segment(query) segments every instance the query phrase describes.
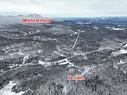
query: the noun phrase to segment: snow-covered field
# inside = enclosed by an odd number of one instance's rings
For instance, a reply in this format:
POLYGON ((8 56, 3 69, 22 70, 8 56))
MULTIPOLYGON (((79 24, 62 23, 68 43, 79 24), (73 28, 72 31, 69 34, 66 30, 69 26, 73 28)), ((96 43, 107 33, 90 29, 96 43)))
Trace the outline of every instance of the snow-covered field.
POLYGON ((12 92, 13 85, 14 86, 19 82, 10 81, 9 84, 5 85, 0 91, 0 95, 21 95, 25 93, 25 92, 22 91, 18 93, 12 92))

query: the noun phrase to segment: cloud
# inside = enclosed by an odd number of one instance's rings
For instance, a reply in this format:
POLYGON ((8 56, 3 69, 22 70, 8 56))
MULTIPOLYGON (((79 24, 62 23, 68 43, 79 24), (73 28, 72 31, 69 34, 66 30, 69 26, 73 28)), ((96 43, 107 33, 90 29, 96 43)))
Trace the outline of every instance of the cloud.
POLYGON ((127 7, 127 1, 125 0, 0 0, 0 12, 3 13, 9 12, 9 13, 13 12, 11 13, 32 13, 45 14, 53 16, 115 16, 113 15, 119 16, 123 16, 127 15, 127 11, 126 13, 127 7))

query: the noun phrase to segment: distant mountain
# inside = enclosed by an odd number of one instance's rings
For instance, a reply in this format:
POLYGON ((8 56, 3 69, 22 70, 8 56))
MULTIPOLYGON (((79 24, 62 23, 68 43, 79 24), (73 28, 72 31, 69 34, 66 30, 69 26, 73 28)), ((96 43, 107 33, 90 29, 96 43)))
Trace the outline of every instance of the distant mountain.
POLYGON ((42 16, 38 14, 29 14, 28 17, 39 18, 43 17, 42 16))

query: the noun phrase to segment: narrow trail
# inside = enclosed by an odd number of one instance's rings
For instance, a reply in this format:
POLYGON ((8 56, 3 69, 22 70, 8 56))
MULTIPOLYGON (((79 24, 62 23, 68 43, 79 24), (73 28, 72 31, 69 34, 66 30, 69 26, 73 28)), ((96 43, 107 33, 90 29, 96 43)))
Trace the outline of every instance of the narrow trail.
POLYGON ((77 37, 72 47, 73 48, 68 49, 70 50, 74 49, 78 41, 80 34, 81 33, 77 33, 77 37))

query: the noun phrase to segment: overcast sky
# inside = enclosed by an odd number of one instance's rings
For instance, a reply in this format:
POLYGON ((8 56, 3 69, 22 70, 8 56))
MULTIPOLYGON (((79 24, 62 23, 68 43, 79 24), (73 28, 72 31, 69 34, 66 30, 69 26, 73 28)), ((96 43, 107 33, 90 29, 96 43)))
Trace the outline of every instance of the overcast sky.
POLYGON ((14 13, 23 14, 35 13, 47 15, 52 16, 73 16, 78 17, 95 16, 127 16, 127 0, 0 0, 0 14, 10 14, 14 13))

